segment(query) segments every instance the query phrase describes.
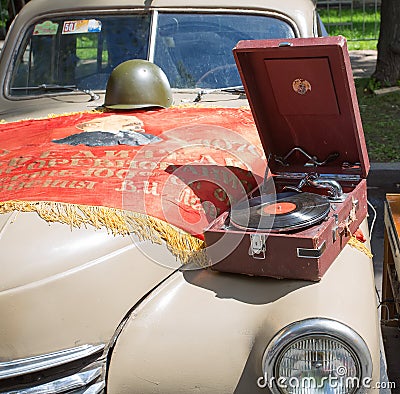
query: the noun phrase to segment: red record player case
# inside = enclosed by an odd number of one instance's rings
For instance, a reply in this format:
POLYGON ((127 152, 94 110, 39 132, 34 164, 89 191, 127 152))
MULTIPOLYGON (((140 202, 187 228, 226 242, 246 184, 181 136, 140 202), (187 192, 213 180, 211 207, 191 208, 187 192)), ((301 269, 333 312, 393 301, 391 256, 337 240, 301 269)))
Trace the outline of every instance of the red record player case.
MULTIPOLYGON (((321 222, 308 227, 287 232, 270 232, 257 229, 239 229, 230 222, 230 212, 226 212, 216 219, 204 232, 208 257, 214 270, 252 275, 319 281, 367 215, 366 179, 369 169, 369 163, 345 37, 331 37, 279 40, 258 40, 240 41, 233 50, 234 55, 268 162, 270 173, 267 184, 272 180, 277 193, 283 191, 285 186, 297 186, 303 178, 304 191, 328 196, 328 189, 320 186, 331 181, 339 183, 343 190, 343 197, 331 202, 331 208, 326 218, 321 222), (311 178, 318 182, 304 182, 305 176, 317 173, 311 178)), ((262 187, 256 193, 262 194, 266 192, 262 187)))

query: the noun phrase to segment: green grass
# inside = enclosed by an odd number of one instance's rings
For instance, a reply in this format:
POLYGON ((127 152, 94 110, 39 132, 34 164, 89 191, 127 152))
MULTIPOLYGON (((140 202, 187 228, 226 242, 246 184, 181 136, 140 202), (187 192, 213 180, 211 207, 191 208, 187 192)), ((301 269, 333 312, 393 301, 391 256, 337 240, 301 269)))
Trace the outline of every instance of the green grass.
POLYGON ((376 13, 374 8, 366 8, 365 12, 361 9, 357 8, 351 9, 343 9, 329 7, 329 10, 325 8, 320 8, 318 11, 330 35, 344 35, 348 41, 349 50, 356 50, 369 49, 376 50, 378 35, 379 37, 379 32, 380 14, 379 9, 376 13))
POLYGON ((399 141, 400 133, 400 91, 377 96, 373 94, 368 88, 369 78, 355 79, 357 94, 360 110, 370 161, 375 162, 400 162, 400 145, 399 141))

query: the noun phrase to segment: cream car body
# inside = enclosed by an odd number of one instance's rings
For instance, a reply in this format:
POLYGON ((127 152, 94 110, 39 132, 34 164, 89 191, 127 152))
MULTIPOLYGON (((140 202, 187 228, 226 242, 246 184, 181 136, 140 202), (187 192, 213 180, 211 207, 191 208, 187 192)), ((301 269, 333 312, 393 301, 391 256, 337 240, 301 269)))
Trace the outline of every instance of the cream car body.
MULTIPOLYGON (((268 390, 263 384, 263 357, 268 346, 278 333, 296 323, 294 333, 304 333, 303 328, 318 327, 315 333, 336 336, 336 322, 353 334, 341 340, 362 340, 365 345, 359 358, 361 368, 371 372, 371 388, 380 378, 380 334, 371 260, 358 250, 347 245, 319 283, 222 274, 208 270, 181 271, 165 245, 156 245, 130 237, 114 236, 103 230, 91 228, 71 229, 63 224, 46 222, 34 213, 11 212, 0 215, 0 391, 25 392, 62 392, 70 387, 77 387, 74 392, 98 393, 105 389, 107 393, 260 393, 268 390), (163 264, 157 264, 143 252, 143 248, 150 248, 163 264)), ((290 25, 295 37, 316 37, 321 31, 313 2, 304 0, 258 0, 250 2, 231 0, 224 1, 164 0, 145 1, 123 0, 110 1, 102 0, 32 0, 20 13, 10 30, 1 53, 0 72, 0 119, 10 121, 92 109, 103 104, 104 91, 96 91, 100 98, 79 92, 46 93, 30 97, 16 97, 10 94, 11 69, 27 28, 48 18, 126 12, 190 12, 251 14, 276 18, 290 25)), ((174 104, 237 107, 247 105, 245 97, 226 92, 196 88, 184 89, 174 88, 174 104)), ((149 59, 154 61, 154 52, 150 45, 149 59)), ((368 235, 366 220, 361 228, 368 235)))

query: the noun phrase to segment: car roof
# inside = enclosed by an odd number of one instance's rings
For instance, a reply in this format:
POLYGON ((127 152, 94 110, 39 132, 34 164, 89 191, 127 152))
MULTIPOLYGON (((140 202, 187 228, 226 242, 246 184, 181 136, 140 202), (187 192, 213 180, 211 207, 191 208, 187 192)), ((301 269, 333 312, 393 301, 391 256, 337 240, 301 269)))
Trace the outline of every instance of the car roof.
POLYGON ((212 10, 221 9, 221 11, 233 11, 237 12, 244 11, 271 13, 276 14, 281 17, 285 17, 292 20, 299 31, 299 36, 306 37, 315 35, 312 22, 315 15, 315 0, 252 0, 251 2, 247 0, 140 0, 70 0, 31 0, 20 12, 19 19, 29 19, 33 15, 53 13, 78 12, 81 10, 97 10, 101 9, 106 10, 129 9, 152 9, 175 10, 179 9, 186 10, 190 9, 197 10, 212 10))

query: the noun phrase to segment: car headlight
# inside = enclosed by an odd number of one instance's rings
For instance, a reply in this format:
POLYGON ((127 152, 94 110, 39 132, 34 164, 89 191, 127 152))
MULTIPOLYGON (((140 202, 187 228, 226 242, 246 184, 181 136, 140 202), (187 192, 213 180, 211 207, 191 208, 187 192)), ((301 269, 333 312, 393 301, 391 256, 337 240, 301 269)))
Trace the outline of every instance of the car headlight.
POLYGON ((273 393, 286 394, 295 394, 333 393, 337 394, 354 393, 363 388, 371 381, 372 365, 370 353, 362 337, 349 327, 336 321, 322 318, 313 318, 293 323, 282 330, 273 338, 265 350, 262 363, 264 375, 263 380, 259 380, 259 384, 267 385, 273 393))

